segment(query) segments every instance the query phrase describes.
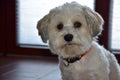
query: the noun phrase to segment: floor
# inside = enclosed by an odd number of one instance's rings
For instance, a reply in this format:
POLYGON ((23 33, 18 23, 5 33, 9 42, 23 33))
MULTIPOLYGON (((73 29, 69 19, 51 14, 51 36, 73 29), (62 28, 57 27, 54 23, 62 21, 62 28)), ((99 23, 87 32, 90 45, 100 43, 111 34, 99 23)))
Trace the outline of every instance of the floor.
POLYGON ((26 58, 14 57, 0 57, 0 80, 61 80, 60 76, 60 72, 59 70, 57 58, 53 57, 39 57, 35 58, 31 57, 33 58, 27 57, 28 58, 24 57, 26 58))

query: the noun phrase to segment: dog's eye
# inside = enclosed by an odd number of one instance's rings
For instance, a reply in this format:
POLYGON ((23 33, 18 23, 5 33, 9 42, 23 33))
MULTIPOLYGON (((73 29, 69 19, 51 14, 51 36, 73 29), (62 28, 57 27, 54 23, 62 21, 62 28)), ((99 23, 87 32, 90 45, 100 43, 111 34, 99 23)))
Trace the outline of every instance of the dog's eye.
POLYGON ((64 29, 63 28, 63 24, 61 23, 57 25, 57 29, 60 30, 64 29))
POLYGON ((77 21, 74 23, 74 27, 76 28, 80 28, 81 27, 81 23, 77 21))

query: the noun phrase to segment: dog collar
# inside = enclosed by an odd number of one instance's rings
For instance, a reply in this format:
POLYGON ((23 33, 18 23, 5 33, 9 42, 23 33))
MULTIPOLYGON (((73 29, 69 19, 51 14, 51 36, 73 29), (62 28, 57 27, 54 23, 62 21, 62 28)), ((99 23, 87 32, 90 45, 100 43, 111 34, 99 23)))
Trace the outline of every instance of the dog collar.
POLYGON ((68 64, 73 63, 79 60, 80 60, 88 54, 89 54, 92 49, 93 46, 92 45, 89 49, 89 50, 86 51, 86 52, 79 56, 68 58, 63 58, 65 62, 66 65, 70 65, 68 64))

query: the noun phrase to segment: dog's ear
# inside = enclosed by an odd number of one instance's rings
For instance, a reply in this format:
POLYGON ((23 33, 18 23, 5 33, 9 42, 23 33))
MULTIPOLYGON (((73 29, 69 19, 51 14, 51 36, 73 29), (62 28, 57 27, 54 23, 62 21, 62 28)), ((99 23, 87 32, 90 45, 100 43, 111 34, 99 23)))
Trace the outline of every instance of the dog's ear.
POLYGON ((43 42, 46 43, 47 43, 48 37, 48 33, 49 19, 50 19, 49 14, 47 16, 46 14, 43 18, 38 21, 37 25, 38 33, 41 37, 43 42))
POLYGON ((92 36, 95 37, 102 32, 102 28, 104 21, 102 17, 96 12, 90 9, 89 7, 83 6, 83 13, 85 16, 86 21, 88 25, 89 26, 91 31, 90 31, 92 36))

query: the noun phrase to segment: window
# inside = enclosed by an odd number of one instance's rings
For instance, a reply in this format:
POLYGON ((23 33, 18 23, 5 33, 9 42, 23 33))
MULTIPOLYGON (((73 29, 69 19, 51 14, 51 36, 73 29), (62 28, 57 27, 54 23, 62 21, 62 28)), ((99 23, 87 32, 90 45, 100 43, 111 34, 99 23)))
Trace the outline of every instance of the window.
MULTIPOLYGON (((37 1, 31 0, 17 0, 17 43, 18 45, 24 47, 22 46, 33 47, 37 46, 41 47, 40 46, 45 48, 46 46, 47 48, 47 44, 44 44, 40 38, 38 34, 38 32, 36 28, 37 22, 41 18, 49 12, 49 10, 66 2, 72 2, 72 0, 67 1, 69 0, 35 0, 37 1)), ((94 8, 94 0, 75 0, 79 3, 83 5, 86 5, 92 8, 93 10, 94 8)))
POLYGON ((112 4, 113 2, 112 13, 112 21, 111 32, 111 36, 112 34, 110 45, 111 43, 110 47, 113 51, 114 50, 120 51, 120 0, 111 0, 113 1, 112 4))

